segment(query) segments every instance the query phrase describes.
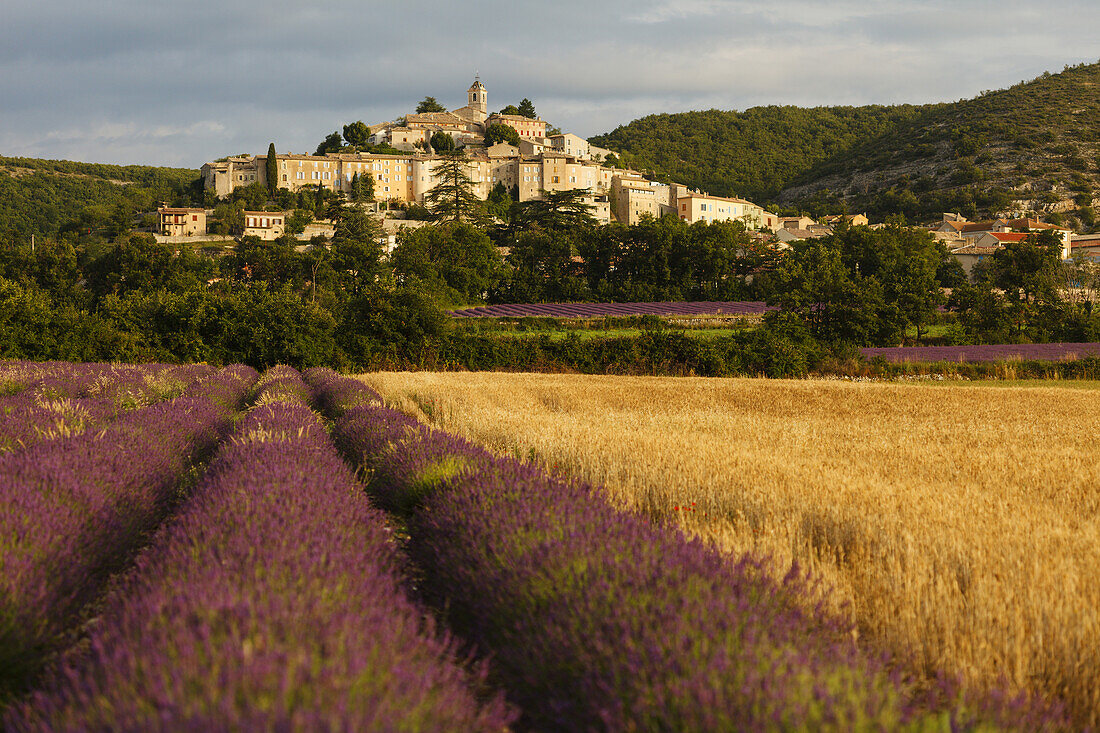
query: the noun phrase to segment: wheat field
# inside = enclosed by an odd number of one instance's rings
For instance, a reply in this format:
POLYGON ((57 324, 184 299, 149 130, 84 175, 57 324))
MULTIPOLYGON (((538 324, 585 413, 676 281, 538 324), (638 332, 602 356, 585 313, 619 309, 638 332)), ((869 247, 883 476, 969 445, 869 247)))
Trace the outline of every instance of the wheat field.
POLYGON ((951 670, 980 688, 995 683, 1065 699, 1078 723, 1100 723, 1100 470, 1095 441, 1100 432, 1100 390, 858 384, 841 382, 424 372, 363 375, 392 404, 501 452, 518 455, 605 486, 615 502, 681 526, 732 553, 751 551, 771 556, 780 571, 796 561, 823 581, 834 609, 852 615, 864 637, 911 654, 921 668, 951 670))

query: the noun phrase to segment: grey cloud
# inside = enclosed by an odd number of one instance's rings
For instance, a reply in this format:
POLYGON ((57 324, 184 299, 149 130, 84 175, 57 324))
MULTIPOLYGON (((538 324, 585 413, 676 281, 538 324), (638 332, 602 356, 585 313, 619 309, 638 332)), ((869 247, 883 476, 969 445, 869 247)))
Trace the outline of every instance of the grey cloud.
POLYGON ((1017 1, 949 0, 857 2, 853 0, 774 0, 766 4, 741 0, 635 0, 535 2, 483 0, 455 4, 413 0, 383 4, 338 0, 209 0, 185 4, 127 0, 41 0, 5 10, 0 37, 0 152, 110 162, 142 162, 197 166, 211 157, 248 150, 260 153, 272 139, 281 150, 311 150, 324 134, 355 118, 375 122, 399 117, 428 94, 451 106, 461 105, 475 69, 480 71, 494 109, 528 96, 550 121, 587 137, 646 114, 712 107, 741 109, 758 104, 849 104, 938 101, 961 98, 1096 57, 1100 8, 1082 0, 1050 0, 1039 23, 1034 5, 1017 1))

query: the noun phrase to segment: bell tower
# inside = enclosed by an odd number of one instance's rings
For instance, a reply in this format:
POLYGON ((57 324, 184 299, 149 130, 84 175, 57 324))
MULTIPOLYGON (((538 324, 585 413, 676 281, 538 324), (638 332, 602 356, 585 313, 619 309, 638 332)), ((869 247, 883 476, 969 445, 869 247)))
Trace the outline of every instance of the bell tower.
POLYGON ((487 115, 487 92, 485 86, 480 82, 479 75, 475 75, 475 81, 468 90, 468 108, 479 112, 484 120, 487 115))

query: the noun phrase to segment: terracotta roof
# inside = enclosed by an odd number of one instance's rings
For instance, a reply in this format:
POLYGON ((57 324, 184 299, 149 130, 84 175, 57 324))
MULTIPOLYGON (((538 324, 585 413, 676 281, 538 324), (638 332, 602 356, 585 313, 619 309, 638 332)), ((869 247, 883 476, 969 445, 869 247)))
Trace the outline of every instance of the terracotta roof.
POLYGON ((1002 242, 1019 242, 1025 240, 1029 235, 1028 233, 1018 232, 989 232, 990 235, 1002 242))
MULTIPOLYGON (((983 222, 973 222, 963 223, 959 229, 960 232, 965 232, 969 233, 991 231, 999 222, 987 221, 983 222)), ((949 222, 949 224, 958 224, 955 222, 949 222)))
POLYGON ((1021 219, 1009 220, 1004 223, 1014 229, 1021 228, 1048 230, 1070 231, 1069 229, 1051 224, 1036 219, 1026 218, 1021 219))
POLYGON ((545 121, 540 118, 530 118, 520 115, 503 114, 499 113, 494 113, 490 115, 491 118, 534 123, 545 123, 545 121))

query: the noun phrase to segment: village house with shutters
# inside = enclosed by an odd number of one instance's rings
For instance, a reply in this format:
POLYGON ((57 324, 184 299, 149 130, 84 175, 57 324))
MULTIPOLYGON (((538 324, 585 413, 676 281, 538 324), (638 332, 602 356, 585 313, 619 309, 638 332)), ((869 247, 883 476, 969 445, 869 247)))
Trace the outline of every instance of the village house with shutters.
MULTIPOLYGON (((296 191, 306 187, 322 187, 333 191, 350 193, 355 176, 372 176, 376 200, 398 204, 423 202, 426 194, 440 181, 432 174, 441 157, 431 153, 430 138, 440 132, 450 135, 467 152, 467 173, 473 182, 475 194, 484 200, 499 182, 522 202, 540 197, 544 191, 588 189, 594 217, 601 223, 616 221, 635 224, 644 216, 673 214, 690 223, 698 221, 742 221, 750 228, 775 229, 779 218, 753 203, 740 199, 711 196, 679 184, 664 184, 650 181, 637 172, 609 167, 602 163, 613 153, 570 133, 550 133, 546 120, 488 111, 488 94, 479 78, 467 90, 467 105, 451 111, 410 114, 398 121, 371 126, 370 144, 386 144, 403 154, 331 153, 324 155, 276 154, 276 187, 296 191), (515 128, 520 145, 501 143, 485 148, 483 143, 486 130, 495 123, 515 128)), ((267 186, 266 156, 241 156, 203 164, 203 185, 221 198, 229 195, 237 188, 258 183, 267 186)), ((274 238, 271 228, 266 229, 265 238, 274 238)))

